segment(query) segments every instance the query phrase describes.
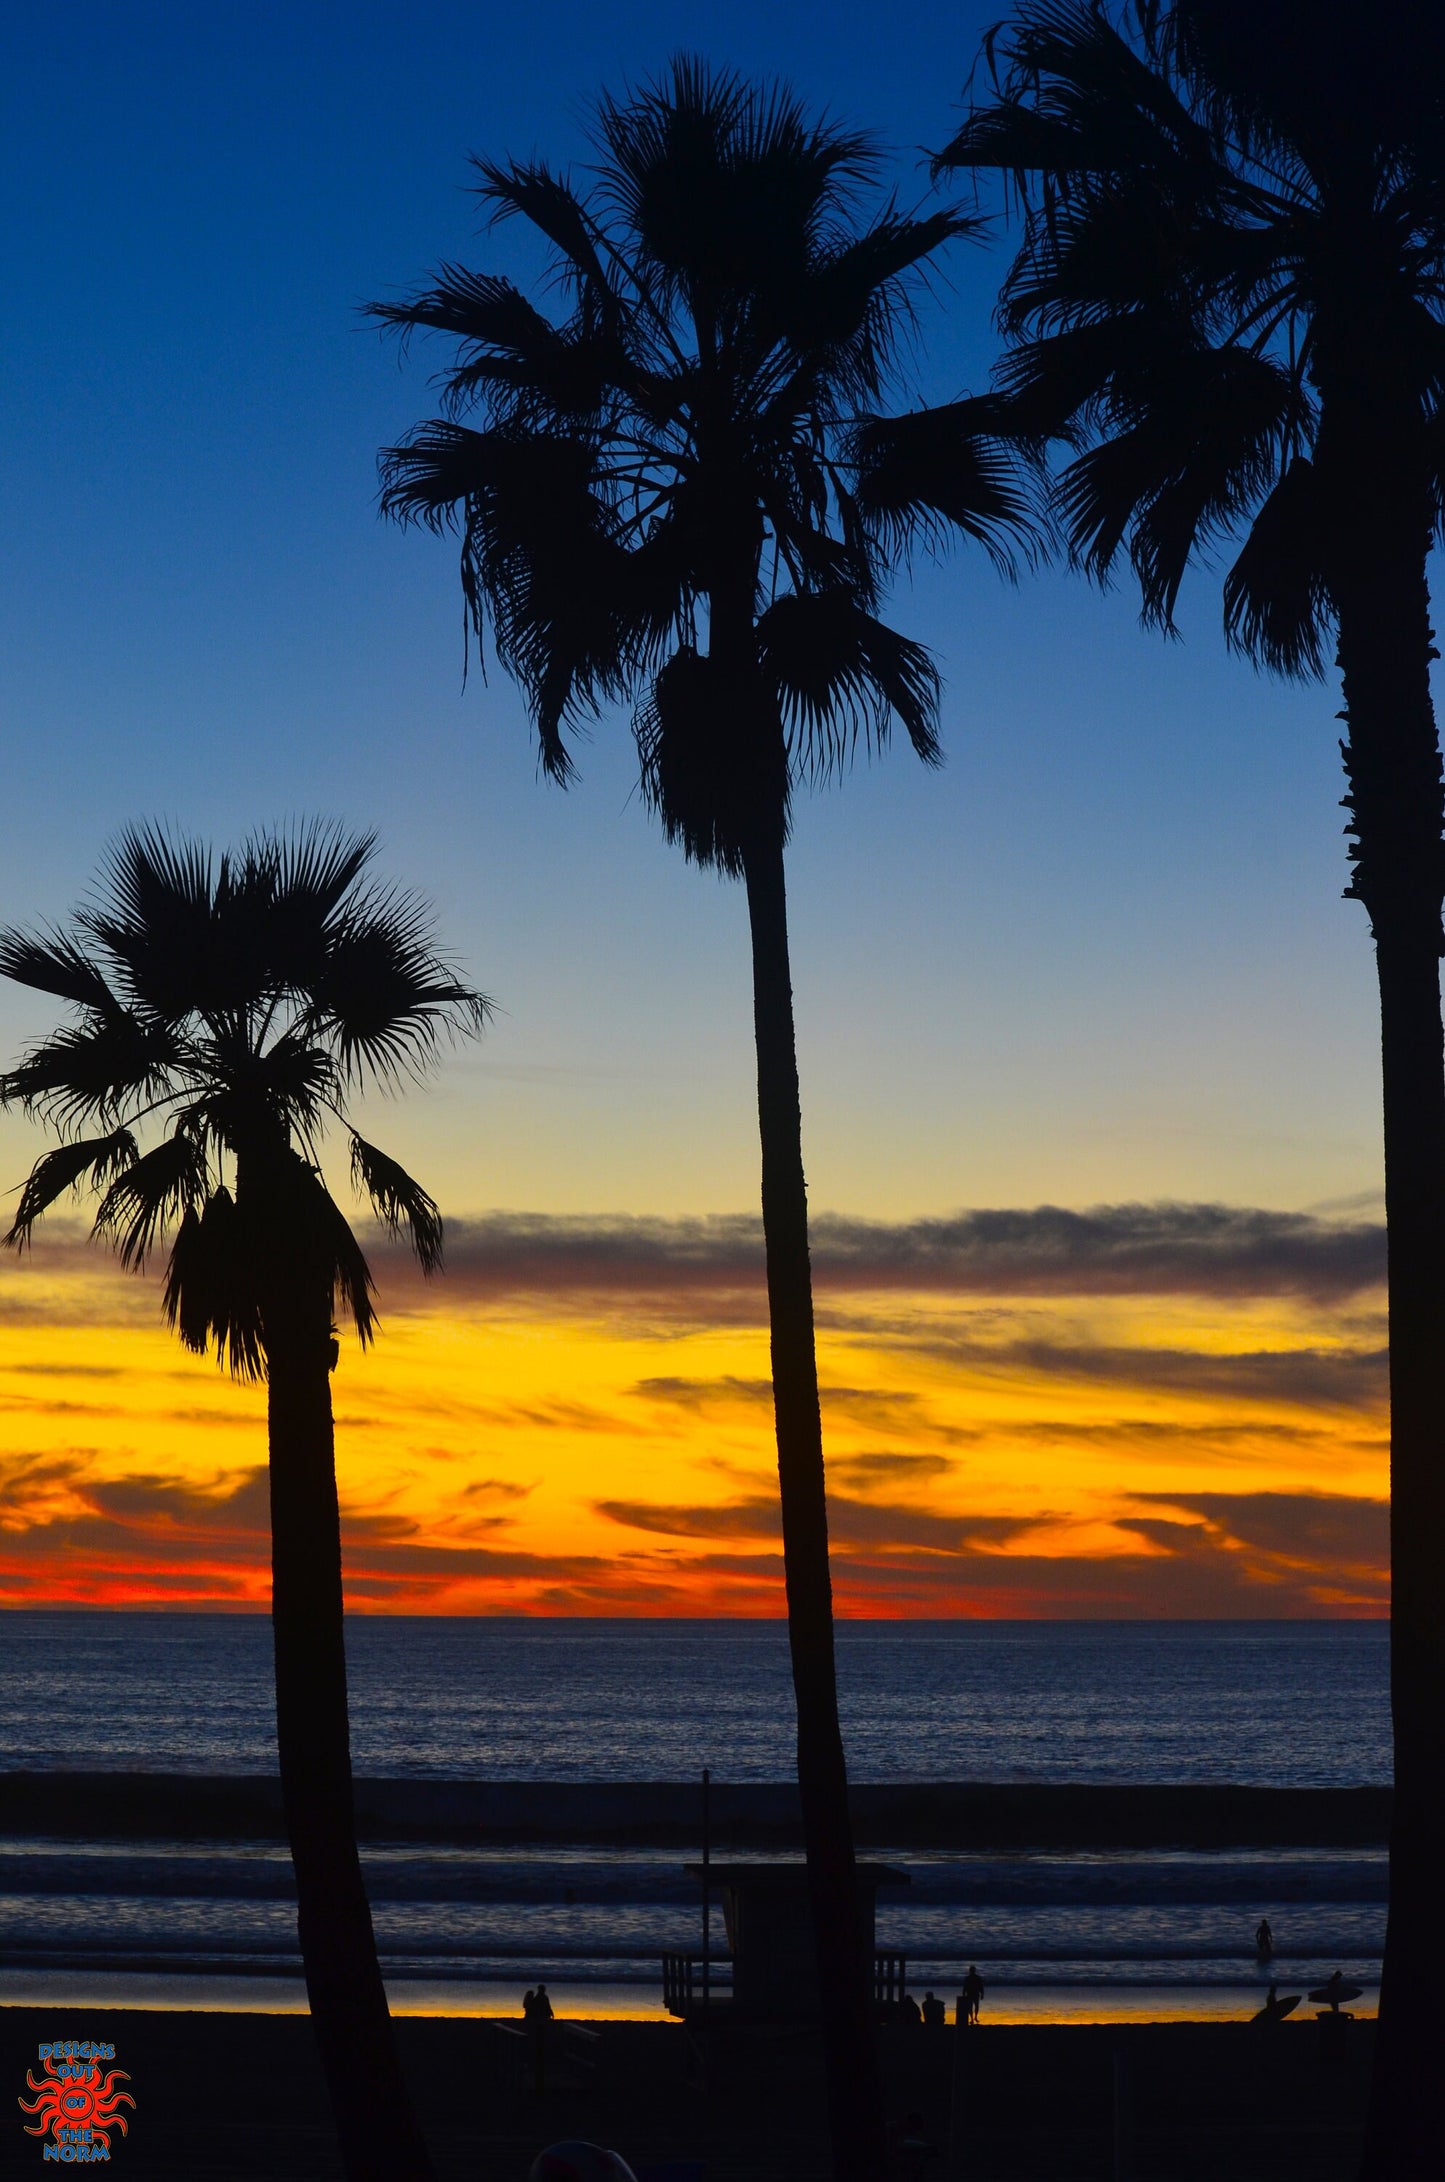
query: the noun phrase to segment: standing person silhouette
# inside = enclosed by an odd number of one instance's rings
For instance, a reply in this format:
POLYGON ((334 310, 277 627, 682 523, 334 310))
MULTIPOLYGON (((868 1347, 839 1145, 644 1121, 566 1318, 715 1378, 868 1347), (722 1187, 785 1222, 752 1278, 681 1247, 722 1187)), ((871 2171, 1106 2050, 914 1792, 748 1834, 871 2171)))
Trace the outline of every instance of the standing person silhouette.
POLYGON ((532 2047, 534 2087, 536 2094, 541 2095, 545 2088, 546 2047, 548 2026, 553 2019, 554 2011, 544 1983, 539 1982, 536 1989, 527 1993, 523 2002, 525 2027, 532 2047))
POLYGON ((968 2024, 978 2024, 981 2003, 986 1991, 985 1981, 981 1977, 975 1964, 970 1963, 967 1974, 963 1982, 961 1996, 964 2002, 964 2021, 968 2024))
POLYGON ((1255 1934, 1256 1955, 1262 1960, 1271 1957, 1274 1952, 1273 1934, 1268 1918, 1266 1916, 1261 1918, 1255 1934))

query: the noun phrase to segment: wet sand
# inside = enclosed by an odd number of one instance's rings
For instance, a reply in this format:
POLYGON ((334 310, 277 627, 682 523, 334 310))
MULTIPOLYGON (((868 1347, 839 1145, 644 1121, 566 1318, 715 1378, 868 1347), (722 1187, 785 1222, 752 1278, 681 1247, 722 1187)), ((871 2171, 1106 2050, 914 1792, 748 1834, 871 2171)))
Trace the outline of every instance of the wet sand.
MULTIPOLYGON (((1261 2032, 1243 2024, 988 2026, 961 2033, 891 2026, 881 2037, 888 2099, 894 2124, 916 2108, 940 2153, 929 2173, 938 2182, 1112 2182, 1120 2129, 1126 2182, 1276 2182, 1281 2174, 1344 2182, 1353 2177, 1366 2098, 1373 2024, 1345 2023, 1331 2042, 1310 2019, 1261 2032)), ((827 2182, 817 2039, 737 2030, 694 2040, 680 2024, 600 2022, 592 2039, 563 2028, 554 2038, 545 2089, 536 2091, 526 2042, 477 2019, 406 2018, 397 2032, 442 2182, 523 2182, 532 2157, 545 2143, 577 2135, 618 2148, 645 2182, 827 2182), (668 2177, 667 2163, 696 2161, 702 2169, 668 2177)), ((128 2138, 115 2136, 110 2171, 163 2182, 339 2182, 340 2173, 310 2023, 298 2016, 64 2008, 0 2008, 3 2081, 19 2095, 41 2039, 107 2039, 137 2101, 128 2138)), ((41 2163, 40 2141, 25 2135, 15 2114, 0 2136, 0 2177, 31 2175, 41 2163)))

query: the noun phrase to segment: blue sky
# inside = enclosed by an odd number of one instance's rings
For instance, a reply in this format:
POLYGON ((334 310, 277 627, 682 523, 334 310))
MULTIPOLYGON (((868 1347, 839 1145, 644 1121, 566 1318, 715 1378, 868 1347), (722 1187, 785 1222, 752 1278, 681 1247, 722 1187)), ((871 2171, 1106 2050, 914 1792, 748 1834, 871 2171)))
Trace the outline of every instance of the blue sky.
MULTIPOLYGON (((431 409, 424 345, 405 364, 357 319, 361 300, 406 289, 441 257, 524 268, 513 236, 480 236, 465 188, 469 151, 579 157, 587 102, 689 47, 753 73, 786 73, 805 97, 893 142, 903 194, 923 194, 920 148, 943 140, 993 7, 643 6, 80 5, 11 12, 1 36, 7 331, 0 353, 6 581, 0 593, 0 921, 62 916, 122 823, 157 816, 215 839, 312 811, 381 828, 387 869, 432 893, 445 935, 503 1011, 483 1051, 387 1120, 388 1140, 420 1164, 451 1210, 732 1212, 756 1198, 745 922, 740 894, 684 867, 638 809, 626 721, 603 720, 571 794, 541 786, 519 701, 500 675, 461 686, 462 624, 452 548, 385 528, 375 516, 375 449, 431 409)), ((890 1219, 983 1204, 1206 1197, 1298 1208, 1377 1187, 1377 1020, 1364 915, 1345 903, 1334 690, 1270 685, 1224 652, 1213 582, 1190 586, 1179 645, 1141 632, 1126 590, 1104 599, 1058 570, 1010 589, 964 554, 898 588, 896 620, 936 648, 947 679, 941 778, 900 750, 800 809, 791 872, 809 1172, 815 1204, 890 1219)), ((984 384, 1002 248, 958 252, 926 327, 923 393, 984 384)), ((0 1047, 49 1019, 43 1004, 0 993, 0 1047)), ((24 1172, 34 1135, 0 1122, 3 1178, 24 1172)))

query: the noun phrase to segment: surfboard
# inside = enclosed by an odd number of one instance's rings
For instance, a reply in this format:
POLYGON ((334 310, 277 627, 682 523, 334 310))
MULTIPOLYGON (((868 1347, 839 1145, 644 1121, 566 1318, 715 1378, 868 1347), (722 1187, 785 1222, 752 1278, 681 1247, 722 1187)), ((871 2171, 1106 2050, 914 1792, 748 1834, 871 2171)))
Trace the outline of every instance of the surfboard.
POLYGON ((1342 1981, 1337 1984, 1332 1983, 1310 1991, 1307 1998, 1313 2003, 1331 2006, 1361 1997, 1364 1989, 1356 1984, 1342 1981))
POLYGON ((1268 2003, 1250 2019, 1256 2023, 1264 2023, 1282 2020, 1294 2011, 1300 2004, 1301 1995, 1290 1995, 1276 2000, 1272 2003, 1268 2003))

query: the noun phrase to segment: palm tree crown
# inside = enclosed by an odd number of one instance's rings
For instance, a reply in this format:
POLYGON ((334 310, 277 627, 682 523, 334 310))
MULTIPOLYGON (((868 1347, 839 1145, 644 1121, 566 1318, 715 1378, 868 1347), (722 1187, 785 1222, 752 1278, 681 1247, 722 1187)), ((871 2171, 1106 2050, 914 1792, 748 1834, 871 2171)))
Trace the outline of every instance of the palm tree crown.
POLYGON ((926 761, 936 757, 937 676, 928 653, 877 618, 885 560, 914 538, 960 527, 1003 557, 1025 517, 986 399, 892 420, 880 416, 928 259, 980 223, 949 210, 911 218, 888 199, 864 213, 882 158, 869 136, 807 118, 795 99, 679 58, 662 83, 598 108, 596 164, 585 192, 542 164, 477 162, 479 195, 496 220, 519 215, 545 238, 562 310, 549 317, 507 279, 448 265, 411 301, 370 307, 386 326, 454 335, 461 353, 442 377, 446 413, 382 455, 383 508, 394 517, 462 531, 462 585, 479 640, 489 622, 501 660, 529 693, 546 773, 564 782, 574 768, 568 734, 603 703, 634 698, 645 794, 692 857, 740 873, 744 836, 763 806, 785 826, 792 785, 833 771, 862 735, 882 740, 896 718, 926 761), (746 626, 748 690, 718 662, 721 638, 746 626))
POLYGON ((376 1325, 371 1275, 361 1248, 320 1174, 320 1141, 332 1120, 349 1131, 352 1178, 390 1231, 407 1235, 426 1270, 440 1263, 443 1230, 435 1202, 403 1169, 349 1126, 348 1101, 368 1080, 392 1083, 425 1066, 446 1034, 480 1029, 489 1008, 433 950, 422 905, 365 884, 375 838, 316 824, 285 837, 260 836, 221 858, 153 830, 127 831, 110 857, 99 897, 77 914, 74 935, 0 933, 0 973, 71 1003, 74 1021, 37 1043, 0 1081, 0 1102, 48 1119, 63 1139, 32 1168, 6 1241, 23 1246, 41 1214, 68 1190, 89 1184, 100 1193, 94 1228, 134 1267, 173 1229, 165 1292, 166 1316, 192 1350, 214 1349, 243 1378, 264 1372, 268 1342, 265 1299, 278 1280, 332 1299, 366 1344, 376 1325), (141 1133, 160 1127, 161 1140, 142 1150, 141 1133))
POLYGON ((1023 240, 1001 295, 1001 321, 1012 342, 1000 375, 1018 428, 1083 446, 1059 477, 1058 504, 1075 557, 1101 580, 1126 550, 1141 587, 1145 619, 1169 631, 1190 557, 1232 537, 1238 549, 1224 587, 1228 639, 1267 666, 1296 675, 1322 672, 1334 610, 1329 568, 1340 517, 1340 468, 1356 453, 1331 418, 1335 392, 1371 381, 1396 434, 1412 439, 1424 523, 1439 526, 1445 453, 1445 37, 1438 10, 1320 10, 1303 0, 1135 0, 1113 12, 1098 0, 1026 0, 988 46, 995 96, 980 102, 935 167, 1001 170, 1026 213, 1023 240))

